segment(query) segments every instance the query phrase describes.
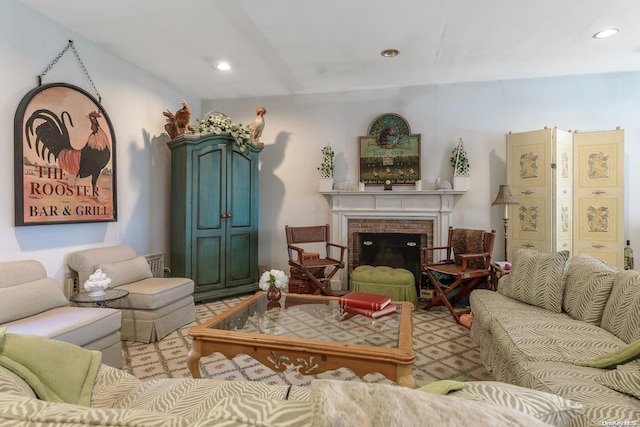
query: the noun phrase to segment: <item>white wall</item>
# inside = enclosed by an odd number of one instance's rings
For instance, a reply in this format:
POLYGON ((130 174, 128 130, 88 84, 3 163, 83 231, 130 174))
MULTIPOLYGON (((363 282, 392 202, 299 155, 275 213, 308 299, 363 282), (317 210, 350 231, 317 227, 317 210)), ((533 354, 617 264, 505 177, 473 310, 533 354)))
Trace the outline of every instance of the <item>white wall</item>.
MULTIPOLYGON (((200 115, 197 94, 185 94, 110 54, 104 49, 36 13, 19 2, 0 2, 0 82, 0 146, 5 154, 0 161, 0 260, 35 259, 42 261, 50 275, 61 281, 65 272, 65 254, 78 249, 122 243, 132 245, 139 253, 168 252, 170 152, 164 143, 162 110, 178 110, 181 97, 187 99, 193 110, 193 121, 200 115), (118 222, 106 223, 14 227, 13 150, 13 118, 21 98, 36 85, 36 78, 65 46, 71 38, 100 93, 115 130, 117 147, 118 222)), ((502 253, 502 208, 490 206, 500 184, 506 182, 505 134, 554 126, 569 130, 611 129, 619 125, 625 129, 626 206, 625 213, 626 236, 640 249, 640 223, 634 214, 640 212, 638 196, 632 185, 640 177, 638 140, 640 109, 640 73, 627 73, 390 89, 329 94, 202 102, 201 111, 220 110, 245 125, 255 118, 255 106, 265 105, 268 109, 263 139, 267 144, 261 155, 260 234, 259 263, 287 270, 284 225, 324 223, 330 220, 328 200, 317 193, 317 170, 322 146, 329 141, 337 151, 337 180, 348 179, 353 187, 357 182, 357 137, 366 134, 371 120, 380 113, 399 113, 407 119, 414 133, 422 133, 422 172, 425 188, 432 188, 436 177, 450 177, 449 154, 461 136, 470 155, 472 179, 471 190, 457 199, 453 225, 498 229, 496 254, 502 253)), ((91 91, 72 52, 68 52, 44 79, 43 83, 66 82, 91 91)))
MULTIPOLYGON (((26 7, 20 2, 1 2, 0 7, 0 56, 2 60, 0 71, 0 146, 3 154, 0 158, 0 260, 36 259, 41 261, 49 274, 61 283, 65 272, 65 255, 73 250, 121 243, 132 245, 138 253, 166 252, 168 245, 169 210, 168 205, 170 152, 163 141, 164 119, 161 112, 167 109, 174 111, 180 108, 180 101, 184 96, 195 108, 194 115, 198 114, 199 100, 178 92, 168 85, 112 55, 107 51, 26 7), (14 130, 13 119, 20 100, 25 94, 36 86, 36 76, 40 74, 67 44, 71 39, 102 98, 102 104, 110 118, 116 135, 118 216, 118 222, 14 227, 14 130)), ((61 82, 72 84, 93 93, 73 53, 70 49, 43 79, 43 84, 61 82)))
POLYGON ((234 121, 246 124, 253 119, 255 106, 263 105, 267 108, 266 123, 262 138, 266 145, 261 155, 260 188, 260 239, 259 262, 270 267, 288 269, 283 225, 324 223, 330 221, 330 206, 325 197, 317 193, 317 167, 320 163, 322 147, 329 141, 337 153, 336 182, 347 178, 354 189, 358 185, 358 136, 365 135, 372 120, 381 113, 398 113, 407 119, 414 133, 421 133, 423 189, 433 189, 438 176, 449 179, 452 172, 449 161, 451 151, 462 136, 469 154, 472 178, 470 191, 456 198, 453 226, 495 228, 498 232, 494 254, 499 260, 504 250, 502 207, 491 207, 500 184, 506 183, 506 133, 527 131, 556 126, 566 130, 605 130, 620 126, 625 129, 625 235, 640 249, 640 222, 633 213, 640 212, 640 202, 632 183, 640 180, 638 137, 640 133, 640 72, 488 82, 354 92, 325 95, 309 95, 231 100, 204 100, 202 112, 217 110, 228 114, 234 121))

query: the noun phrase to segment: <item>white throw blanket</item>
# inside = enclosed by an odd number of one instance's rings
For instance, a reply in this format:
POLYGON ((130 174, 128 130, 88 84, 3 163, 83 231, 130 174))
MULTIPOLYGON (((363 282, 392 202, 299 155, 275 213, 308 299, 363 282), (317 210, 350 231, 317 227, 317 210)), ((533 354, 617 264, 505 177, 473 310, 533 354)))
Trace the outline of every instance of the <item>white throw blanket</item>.
POLYGON ((498 426, 521 427, 547 427, 550 425, 528 415, 512 409, 500 407, 486 403, 449 396, 431 394, 394 385, 378 384, 374 387, 364 383, 332 380, 318 380, 311 383, 311 401, 313 405, 313 422, 315 427, 349 427, 353 426, 370 427, 451 426, 494 427, 498 426))

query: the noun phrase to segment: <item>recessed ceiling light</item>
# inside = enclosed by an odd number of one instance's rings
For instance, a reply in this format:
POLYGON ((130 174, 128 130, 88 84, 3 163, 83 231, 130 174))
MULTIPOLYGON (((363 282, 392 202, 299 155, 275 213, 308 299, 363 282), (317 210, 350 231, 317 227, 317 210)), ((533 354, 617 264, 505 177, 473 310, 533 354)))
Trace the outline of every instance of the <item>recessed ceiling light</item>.
POLYGON ((221 71, 227 71, 231 70, 231 65, 227 62, 219 62, 216 66, 217 69, 221 71))
POLYGON ((386 49, 380 52, 381 56, 386 57, 394 57, 398 55, 399 55, 399 51, 396 49, 386 49))
POLYGON ((593 35, 593 38, 597 39, 601 39, 610 37, 616 34, 619 30, 614 28, 610 28, 612 29, 606 29, 598 32, 593 35))

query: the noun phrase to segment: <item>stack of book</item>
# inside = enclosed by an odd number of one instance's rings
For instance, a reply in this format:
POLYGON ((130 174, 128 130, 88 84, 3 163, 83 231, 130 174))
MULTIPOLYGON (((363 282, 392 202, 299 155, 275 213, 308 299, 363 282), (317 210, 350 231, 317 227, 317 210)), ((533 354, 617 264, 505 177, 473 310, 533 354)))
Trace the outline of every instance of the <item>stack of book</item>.
POLYGON ((391 298, 385 295, 376 294, 361 292, 352 292, 339 298, 338 302, 341 309, 349 313, 365 315, 369 317, 376 318, 396 312, 397 308, 397 304, 391 304, 391 298))

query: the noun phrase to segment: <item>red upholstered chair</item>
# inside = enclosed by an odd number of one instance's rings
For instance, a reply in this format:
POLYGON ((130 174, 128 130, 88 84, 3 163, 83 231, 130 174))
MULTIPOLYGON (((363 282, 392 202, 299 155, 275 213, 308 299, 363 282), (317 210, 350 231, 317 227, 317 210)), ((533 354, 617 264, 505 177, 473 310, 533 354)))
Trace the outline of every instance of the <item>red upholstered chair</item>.
POLYGON ((482 230, 466 229, 449 227, 447 246, 439 247, 421 247, 421 254, 423 274, 426 275, 435 292, 432 300, 423 308, 428 310, 441 303, 446 306, 456 322, 460 324, 460 315, 469 310, 458 312, 453 307, 460 299, 469 294, 476 287, 487 280, 490 275, 490 266, 496 230, 490 232, 482 230), (446 256, 439 262, 430 261, 443 250, 446 256), (449 300, 448 295, 457 289, 459 291, 449 300), (445 278, 451 283, 446 284, 445 278))

